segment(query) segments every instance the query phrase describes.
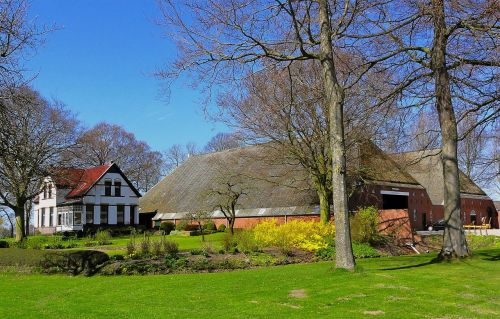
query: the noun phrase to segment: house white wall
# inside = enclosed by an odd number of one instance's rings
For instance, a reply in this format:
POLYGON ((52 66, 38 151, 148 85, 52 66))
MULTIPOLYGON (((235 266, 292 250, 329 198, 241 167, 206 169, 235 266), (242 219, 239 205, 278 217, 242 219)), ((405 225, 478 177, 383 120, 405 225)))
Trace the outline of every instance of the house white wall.
MULTIPOLYGON (((94 205, 93 224, 99 225, 101 221, 100 222, 101 205, 108 205, 108 224, 113 225, 117 224, 117 205, 124 205, 124 224, 131 224, 131 216, 135 218, 135 222, 138 223, 138 197, 119 173, 113 173, 109 172, 102 176, 81 200, 82 210, 82 224, 86 224, 86 204, 94 205), (105 181, 112 181, 111 196, 105 196, 105 181), (121 182, 121 192, 120 196, 116 196, 115 191, 115 182, 121 182), (134 207, 133 211, 130 209, 134 207)), ((39 198, 39 203, 34 205, 35 217, 35 227, 40 229, 42 227, 41 218, 42 209, 45 209, 44 222, 44 228, 50 227, 50 208, 52 207, 53 211, 52 218, 52 227, 56 227, 58 222, 57 207, 66 201, 66 196, 70 190, 68 189, 57 189, 48 177, 45 181, 48 185, 52 185, 52 194, 51 198, 44 199, 42 188, 39 198)))
POLYGON ((136 206, 135 209, 136 221, 138 221, 138 215, 137 211, 138 199, 139 199, 119 173, 106 173, 87 194, 83 199, 83 205, 92 204, 94 205, 94 224, 100 224, 100 205, 104 204, 108 206, 108 224, 112 225, 117 224, 117 205, 124 205, 124 224, 130 224, 130 206, 136 206), (111 196, 105 196, 105 181, 112 181, 111 196), (115 196, 115 189, 114 185, 117 180, 121 183, 121 196, 115 196))

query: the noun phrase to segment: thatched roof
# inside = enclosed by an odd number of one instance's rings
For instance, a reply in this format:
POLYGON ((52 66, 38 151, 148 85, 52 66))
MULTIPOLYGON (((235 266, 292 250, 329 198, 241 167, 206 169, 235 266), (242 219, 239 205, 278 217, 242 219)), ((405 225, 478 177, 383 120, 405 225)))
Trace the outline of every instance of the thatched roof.
MULTIPOLYGON (((426 190, 434 206, 435 205, 443 205, 444 199, 444 182, 442 170, 442 164, 440 155, 441 151, 440 149, 434 149, 432 150, 409 152, 389 155, 399 164, 399 166, 413 176, 426 190)), ((481 195, 486 196, 485 192, 479 187, 469 178, 464 173, 460 171, 460 189, 463 194, 481 195)))
MULTIPOLYGON (((247 193, 240 198, 237 208, 243 213, 256 212, 263 208, 283 208, 311 212, 319 203, 317 195, 311 185, 308 172, 298 164, 280 161, 277 164, 275 150, 267 145, 256 145, 190 157, 181 165, 146 193, 140 200, 140 212, 156 212, 164 214, 182 213, 203 210, 214 211, 217 205, 217 198, 209 195, 210 191, 228 179, 237 180, 238 186, 247 193)), ((391 182, 418 185, 417 181, 408 174, 400 170, 395 162, 369 141, 360 145, 356 151, 358 155, 356 159, 350 161, 349 167, 363 167, 358 176, 365 180, 391 182)), ((260 211, 266 214, 278 214, 279 209, 271 211, 260 211)))

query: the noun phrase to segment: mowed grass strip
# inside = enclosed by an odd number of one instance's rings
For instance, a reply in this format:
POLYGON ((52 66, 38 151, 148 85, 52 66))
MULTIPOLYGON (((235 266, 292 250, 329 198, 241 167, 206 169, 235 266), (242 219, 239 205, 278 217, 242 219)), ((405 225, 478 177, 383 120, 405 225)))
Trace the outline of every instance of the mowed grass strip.
POLYGON ((465 318, 500 318, 500 249, 477 252, 474 258, 450 263, 432 263, 433 255, 394 257, 358 260, 359 269, 355 272, 334 271, 330 262, 283 266, 243 271, 202 274, 151 276, 81 277, 26 275, 8 273, 0 274, 0 318, 243 318, 465 318))

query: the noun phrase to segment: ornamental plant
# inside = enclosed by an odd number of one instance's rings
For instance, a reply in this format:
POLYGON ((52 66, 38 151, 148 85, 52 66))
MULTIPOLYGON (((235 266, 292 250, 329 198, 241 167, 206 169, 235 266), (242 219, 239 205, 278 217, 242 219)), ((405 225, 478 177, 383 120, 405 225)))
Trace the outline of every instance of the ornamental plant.
POLYGON ((256 225, 253 231, 256 241, 260 247, 276 247, 286 254, 290 253, 293 248, 309 251, 315 251, 322 248, 326 248, 335 236, 335 229, 334 224, 330 223, 326 224, 314 221, 305 221, 295 220, 282 224, 278 224, 276 219, 262 222, 256 225))

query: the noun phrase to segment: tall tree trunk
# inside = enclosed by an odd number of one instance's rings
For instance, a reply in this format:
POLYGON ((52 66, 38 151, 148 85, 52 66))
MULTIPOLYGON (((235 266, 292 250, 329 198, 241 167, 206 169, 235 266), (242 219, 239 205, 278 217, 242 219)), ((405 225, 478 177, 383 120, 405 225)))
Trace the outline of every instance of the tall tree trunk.
POLYGON ((319 7, 320 39, 320 61, 322 65, 326 97, 329 113, 331 154, 333 167, 332 172, 332 181, 334 214, 336 229, 336 236, 335 240, 336 250, 336 268, 341 268, 350 270, 354 269, 355 265, 351 241, 346 184, 346 171, 345 148, 343 122, 343 109, 344 93, 342 88, 338 82, 333 57, 333 49, 331 39, 331 27, 329 15, 328 0, 319 0, 319 7))
POLYGON ((15 214, 16 228, 15 241, 18 242, 24 240, 25 236, 25 215, 24 204, 18 204, 18 205, 14 210, 15 214))
POLYGON ((444 0, 432 0, 432 11, 434 23, 434 39, 432 55, 432 69, 434 74, 435 82, 436 107, 438 112, 442 139, 442 159, 444 186, 444 212, 445 226, 442 249, 440 253, 440 258, 467 257, 469 253, 460 216, 461 206, 458 162, 457 151, 457 125, 451 97, 449 75, 446 66, 446 27, 444 7, 444 0))
POLYGON ((313 184, 319 199, 320 207, 320 221, 323 223, 328 223, 330 220, 330 197, 331 195, 327 188, 327 186, 320 182, 318 178, 314 176, 313 175, 312 180, 313 184))

